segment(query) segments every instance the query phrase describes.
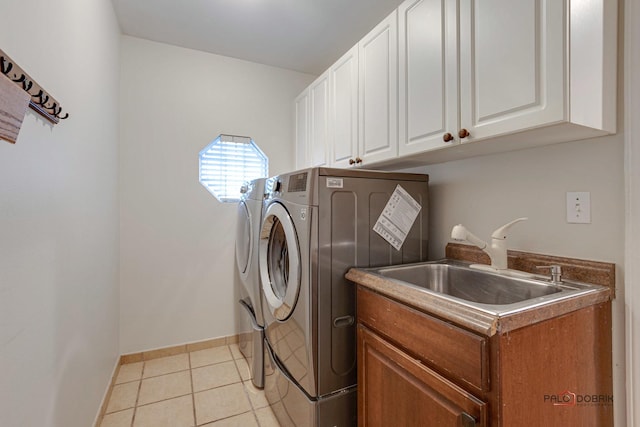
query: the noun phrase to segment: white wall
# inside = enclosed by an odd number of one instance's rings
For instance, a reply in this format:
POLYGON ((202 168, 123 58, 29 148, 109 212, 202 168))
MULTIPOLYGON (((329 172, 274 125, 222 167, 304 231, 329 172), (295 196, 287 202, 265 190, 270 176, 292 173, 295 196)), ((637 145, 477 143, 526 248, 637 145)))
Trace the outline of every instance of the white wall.
POLYGON ((452 227, 460 222, 483 240, 488 240, 494 229, 517 217, 529 217, 528 221, 516 224, 510 231, 507 247, 517 250, 616 263, 617 299, 613 303, 614 321, 614 394, 616 425, 625 426, 624 339, 624 154, 624 134, 620 125, 620 132, 614 136, 560 144, 539 148, 487 156, 410 169, 417 172, 430 174, 430 259, 444 258, 444 248, 449 241, 452 227), (566 224, 566 195, 567 191, 589 191, 591 195, 591 224, 566 224))
POLYGON ((251 136, 269 158, 271 175, 293 168, 293 98, 313 80, 313 76, 125 36, 121 40, 121 115, 120 170, 121 220, 121 353, 127 353, 235 334, 234 311, 237 305, 234 298, 235 263, 234 252, 236 205, 219 203, 198 181, 198 152, 221 133, 251 136))
POLYGON ((627 422, 629 426, 640 426, 640 289, 638 285, 640 278, 640 190, 640 145, 636 136, 640 130, 638 119, 640 115, 640 56, 636 54, 640 48, 640 29, 636 24, 640 16, 640 8, 636 0, 626 0, 624 4, 625 39, 625 112, 625 154, 626 188, 626 245, 625 304, 627 308, 626 316, 627 358, 627 422))
POLYGON ((624 259, 624 195, 623 140, 621 133, 615 136, 554 145, 546 147, 505 153, 428 166, 420 169, 430 175, 430 200, 431 204, 430 231, 430 257, 442 257, 453 225, 461 223, 479 237, 488 240, 494 229, 517 217, 529 217, 528 221, 514 225, 508 238, 509 248, 549 254, 614 262, 621 265, 624 259), (566 219, 566 195, 567 191, 590 191, 592 224, 567 224, 566 219))
POLYGON ((118 201, 117 190, 119 29, 109 0, 15 0, 0 2, 0 47, 60 102, 71 117, 52 128, 34 113, 27 113, 16 146, 0 140, 0 426, 41 426, 84 427, 92 425, 118 356, 118 201))

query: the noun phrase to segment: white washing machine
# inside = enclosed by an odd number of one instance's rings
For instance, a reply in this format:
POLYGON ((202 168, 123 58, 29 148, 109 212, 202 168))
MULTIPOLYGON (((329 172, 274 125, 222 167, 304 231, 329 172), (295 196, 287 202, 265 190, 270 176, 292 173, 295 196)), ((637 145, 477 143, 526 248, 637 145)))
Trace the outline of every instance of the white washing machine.
POLYGON ((427 260, 428 175, 345 169, 313 168, 271 178, 266 183, 265 205, 260 235, 259 258, 265 322, 265 395, 282 426, 309 427, 351 427, 357 424, 357 395, 355 286, 343 277, 350 267, 368 267, 415 262, 427 260), (372 229, 399 186, 403 189, 401 195, 419 204, 419 212, 407 233, 404 242, 398 250, 372 229))
POLYGON ((240 286, 238 290, 240 309, 238 314, 239 342, 239 347, 250 368, 252 381, 255 386, 261 389, 264 385, 264 320, 261 301, 261 289, 258 259, 258 251, 259 233, 261 225, 265 183, 266 178, 261 178, 249 182, 241 187, 241 199, 238 204, 238 211, 236 241, 236 261, 240 279, 240 286))

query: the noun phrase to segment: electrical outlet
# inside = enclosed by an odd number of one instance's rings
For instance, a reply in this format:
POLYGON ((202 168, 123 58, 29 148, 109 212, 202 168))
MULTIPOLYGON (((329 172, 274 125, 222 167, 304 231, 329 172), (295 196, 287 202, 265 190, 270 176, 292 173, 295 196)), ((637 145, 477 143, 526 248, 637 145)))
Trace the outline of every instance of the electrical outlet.
POLYGON ((591 223, 590 208, 590 192, 566 192, 566 201, 567 223, 591 223))

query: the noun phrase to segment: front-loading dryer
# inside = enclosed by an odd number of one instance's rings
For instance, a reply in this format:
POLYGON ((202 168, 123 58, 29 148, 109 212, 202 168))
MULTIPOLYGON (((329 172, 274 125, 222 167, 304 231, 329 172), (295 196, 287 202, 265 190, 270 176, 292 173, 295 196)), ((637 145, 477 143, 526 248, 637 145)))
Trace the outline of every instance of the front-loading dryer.
POLYGON ((237 268, 240 278, 240 285, 238 291, 240 305, 238 315, 239 341, 239 347, 249 366, 252 382, 257 388, 262 388, 264 384, 264 319, 262 310, 260 278, 258 260, 258 253, 259 233, 261 225, 265 184, 266 178, 261 178, 245 183, 241 189, 241 196, 238 206, 236 241, 236 260, 237 268))
POLYGON ((265 205, 260 233, 259 260, 263 297, 263 312, 265 320, 265 395, 282 426, 308 427, 323 426, 335 427, 355 426, 357 421, 355 287, 343 277, 350 267, 369 267, 423 261, 427 259, 428 175, 322 168, 312 168, 270 178, 265 185, 265 205), (402 188, 401 196, 413 199, 421 207, 400 248, 396 249, 374 230, 375 223, 398 188, 402 188))

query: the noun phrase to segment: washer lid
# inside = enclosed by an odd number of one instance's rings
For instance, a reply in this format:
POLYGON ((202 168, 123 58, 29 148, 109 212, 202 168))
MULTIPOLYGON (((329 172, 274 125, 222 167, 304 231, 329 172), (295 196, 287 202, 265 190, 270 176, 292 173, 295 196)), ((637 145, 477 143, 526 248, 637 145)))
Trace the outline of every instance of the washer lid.
POLYGON ((243 277, 247 274, 252 250, 252 237, 251 217, 246 204, 242 199, 238 205, 237 225, 236 234, 236 247, 235 245, 237 267, 239 272, 243 277))
POLYGON ((286 320, 291 314, 296 304, 299 293, 301 281, 300 272, 300 250, 295 227, 291 218, 284 206, 279 203, 271 203, 265 212, 260 235, 260 242, 259 261, 262 286, 268 308, 277 320, 286 320))

